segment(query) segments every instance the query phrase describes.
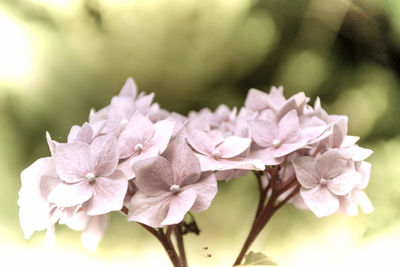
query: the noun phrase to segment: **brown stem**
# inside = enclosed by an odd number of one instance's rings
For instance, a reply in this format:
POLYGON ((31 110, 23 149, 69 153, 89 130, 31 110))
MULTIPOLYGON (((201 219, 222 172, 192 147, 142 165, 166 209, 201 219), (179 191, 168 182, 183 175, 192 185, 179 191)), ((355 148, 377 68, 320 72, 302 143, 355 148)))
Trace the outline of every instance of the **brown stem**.
POLYGON ((273 208, 273 204, 275 201, 275 196, 274 192, 273 192, 266 205, 263 209, 261 213, 257 216, 256 217, 249 234, 243 245, 243 246, 233 265, 233 266, 241 264, 242 261, 247 251, 258 235, 260 231, 260 227, 262 230, 261 224, 262 224, 264 220, 262 219, 268 219, 265 223, 265 225, 272 216, 275 211, 273 208))
POLYGON ((301 187, 300 184, 297 184, 295 189, 287 196, 280 202, 275 206, 275 209, 279 209, 280 208, 285 204, 293 197, 298 193, 299 193, 301 187))
MULTIPOLYGON (((279 179, 277 169, 270 169, 271 178, 270 182, 271 186, 271 194, 268 199, 267 203, 260 208, 260 201, 264 204, 264 200, 261 199, 267 197, 260 194, 260 199, 255 218, 249 234, 240 252, 233 265, 240 265, 244 257, 251 245, 278 209, 279 209, 290 200, 293 196, 299 192, 300 187, 295 176, 286 183, 279 186, 279 179), (275 204, 278 198, 284 193, 291 189, 296 184, 296 188, 287 196, 281 201, 277 204, 275 204)), ((256 178, 259 180, 259 177, 256 178)))
POLYGON ((180 259, 171 241, 167 238, 162 229, 163 228, 159 228, 158 231, 155 229, 151 227, 141 223, 139 223, 139 224, 158 239, 164 248, 168 255, 174 267, 183 267, 181 263, 180 259))
POLYGON ((188 267, 187 260, 184 246, 182 232, 181 223, 180 223, 174 226, 174 232, 178 246, 179 254, 181 261, 182 267, 188 267))
POLYGON ((173 230, 173 226, 169 225, 167 228, 166 234, 165 234, 168 239, 172 238, 171 237, 171 234, 173 230))
POLYGON ((255 220, 260 213, 264 205, 266 196, 270 186, 270 183, 264 190, 263 188, 261 178, 262 173, 261 175, 259 172, 254 172, 258 183, 259 191, 259 200, 256 212, 255 220))

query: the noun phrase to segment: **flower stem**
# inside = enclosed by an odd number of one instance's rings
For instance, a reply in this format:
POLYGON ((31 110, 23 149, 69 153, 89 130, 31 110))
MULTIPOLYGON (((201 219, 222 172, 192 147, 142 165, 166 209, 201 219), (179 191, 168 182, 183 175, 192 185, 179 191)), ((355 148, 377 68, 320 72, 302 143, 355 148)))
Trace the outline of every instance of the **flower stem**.
POLYGON ((255 173, 258 183, 260 191, 260 197, 256 213, 253 224, 245 242, 234 263, 233 266, 240 265, 244 257, 251 245, 270 220, 277 210, 281 208, 285 204, 294 196, 299 192, 300 187, 295 177, 291 178, 288 182, 283 185, 279 185, 280 180, 278 176, 279 175, 277 171, 272 169, 270 172, 271 176, 270 182, 267 188, 263 189, 260 182, 260 174, 255 173), (281 195, 289 190, 293 190, 282 200, 276 203, 278 199, 281 195), (271 193, 267 200, 266 204, 264 203, 267 195, 267 190, 271 190, 271 193))
POLYGON ((174 226, 174 232, 178 246, 179 254, 181 261, 182 267, 187 267, 187 260, 184 246, 182 232, 181 223, 180 223, 174 226))
POLYGON ((167 253, 174 267, 184 267, 181 263, 181 261, 172 243, 167 237, 164 233, 163 229, 159 227, 158 231, 155 229, 151 227, 141 223, 138 223, 156 237, 160 242, 167 253))

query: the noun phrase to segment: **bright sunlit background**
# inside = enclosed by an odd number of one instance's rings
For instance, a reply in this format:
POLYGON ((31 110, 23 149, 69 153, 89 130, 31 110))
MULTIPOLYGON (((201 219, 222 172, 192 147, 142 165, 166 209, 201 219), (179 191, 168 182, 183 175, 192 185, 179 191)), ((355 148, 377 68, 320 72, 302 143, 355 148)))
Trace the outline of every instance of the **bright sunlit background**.
MULTIPOLYGON (((57 227, 57 247, 51 251, 43 249, 44 233, 35 233, 31 240, 24 240, 18 219, 17 195, 20 185, 20 172, 38 158, 49 155, 45 137, 46 129, 57 140, 64 141, 71 126, 86 121, 91 107, 98 109, 108 104, 112 96, 118 93, 127 77, 132 76, 142 90, 156 93, 156 100, 164 108, 183 113, 206 106, 214 108, 221 102, 233 107, 242 105, 248 89, 253 87, 266 90, 272 85, 284 85, 286 97, 303 90, 313 101, 317 95, 321 97, 323 106, 332 114, 345 114, 349 116, 349 134, 361 136, 361 145, 375 150, 369 161, 373 164, 372 176, 367 192, 375 207, 375 213, 353 217, 335 215, 319 219, 310 212, 301 211, 289 206, 278 212, 251 249, 268 255, 282 266, 397 266, 400 241, 400 0, 296 0, 58 0, 1 0, 0 5, 0 254, 2 261, 18 266, 35 263, 44 266, 107 266, 168 266, 169 260, 156 240, 135 224, 129 223, 118 212, 112 215, 107 232, 96 253, 87 253, 80 243, 80 233, 61 226, 57 227)), ((209 210, 196 216, 201 232, 200 236, 189 235, 185 238, 190 266, 230 266, 247 235, 257 200, 257 190, 255 180, 251 176, 219 184, 220 191, 209 210), (212 256, 208 258, 202 247, 206 247, 212 256)))

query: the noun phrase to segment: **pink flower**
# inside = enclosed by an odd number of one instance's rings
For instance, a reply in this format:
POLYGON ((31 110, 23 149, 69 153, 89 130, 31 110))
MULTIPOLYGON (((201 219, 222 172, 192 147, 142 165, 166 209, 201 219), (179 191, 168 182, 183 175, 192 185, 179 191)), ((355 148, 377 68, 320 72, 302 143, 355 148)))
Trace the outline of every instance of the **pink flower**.
POLYGON ((278 124, 270 121, 260 120, 256 120, 251 123, 251 134, 254 141, 259 147, 259 149, 255 149, 251 151, 251 156, 262 160, 265 165, 275 165, 283 162, 283 157, 301 148, 305 147, 308 141, 303 135, 299 123, 297 112, 294 109, 285 115, 278 124))
POLYGON ((19 192, 18 204, 20 208, 19 213, 20 224, 24 233, 25 238, 29 239, 34 231, 41 231, 56 223, 59 217, 54 214, 55 205, 52 205, 47 199, 48 192, 43 192, 42 187, 42 177, 52 177, 56 180, 57 175, 53 158, 48 157, 46 158, 40 158, 27 168, 21 172, 21 188, 19 192))
POLYGON ((121 170, 130 178, 133 178, 135 175, 132 168, 135 162, 148 158, 160 155, 167 147, 174 129, 175 123, 169 120, 161 120, 154 124, 146 117, 137 112, 131 117, 124 130, 120 134, 118 139, 119 157, 126 160, 121 163, 117 168, 121 170))
POLYGON ((189 144, 194 148, 196 157, 199 159, 202 171, 228 170, 233 169, 262 170, 266 167, 260 160, 252 158, 242 157, 241 154, 246 152, 250 145, 251 139, 247 138, 243 138, 235 136, 231 136, 224 138, 221 132, 217 131, 210 131, 208 132, 197 129, 193 129, 187 128, 187 139, 189 144))
POLYGON ((54 159, 56 173, 59 179, 55 185, 54 179, 50 179, 44 175, 42 179, 42 189, 50 192, 47 198, 48 201, 60 207, 72 207, 77 205, 81 205, 88 215, 95 215, 104 214, 113 210, 121 210, 124 197, 127 191, 127 177, 120 171, 116 170, 118 159, 118 152, 115 137, 110 134, 104 136, 98 137, 90 144, 79 142, 56 145, 54 159))
POLYGON ((300 193, 309 209, 313 211, 317 217, 327 216, 337 211, 339 207, 339 197, 349 193, 361 179, 361 174, 359 173, 349 166, 349 160, 343 158, 338 151, 332 150, 323 154, 317 158, 313 158, 308 156, 295 158, 293 164, 297 178, 302 186, 300 193))
POLYGON ((290 110, 294 109, 299 113, 297 114, 302 114, 305 106, 309 100, 302 91, 301 92, 287 99, 283 96, 283 86, 278 87, 272 86, 270 90, 269 94, 259 90, 255 89, 250 89, 246 98, 245 103, 246 108, 260 113, 266 110, 272 111, 276 116, 278 121, 290 111, 290 110))
POLYGON ((366 188, 369 182, 371 169, 371 164, 367 162, 363 161, 361 162, 356 162, 355 167, 358 172, 362 175, 360 182, 355 185, 351 192, 344 196, 340 196, 340 209, 345 213, 351 216, 354 216, 358 214, 358 204, 364 213, 369 213, 373 212, 374 208, 368 197, 362 190, 366 188))
POLYGON ((163 156, 155 157, 136 162, 134 168, 136 174, 135 183, 139 191, 133 196, 130 202, 128 217, 128 221, 136 221, 154 227, 161 227, 167 225, 176 224, 180 222, 189 210, 197 212, 206 210, 217 192, 217 184, 214 174, 209 173, 201 175, 200 164, 194 154, 186 144, 182 138, 175 139, 168 147, 163 156))

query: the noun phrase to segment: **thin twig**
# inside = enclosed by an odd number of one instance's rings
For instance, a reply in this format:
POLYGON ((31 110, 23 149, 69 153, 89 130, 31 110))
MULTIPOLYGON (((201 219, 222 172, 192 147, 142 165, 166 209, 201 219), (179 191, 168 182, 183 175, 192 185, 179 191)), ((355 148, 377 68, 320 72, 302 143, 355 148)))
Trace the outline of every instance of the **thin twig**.
POLYGON ((173 226, 173 228, 177 243, 179 252, 179 254, 181 261, 182 267, 187 267, 187 260, 184 246, 182 233, 181 224, 182 223, 176 224, 178 225, 173 226))
POLYGON ((167 239, 162 228, 158 228, 158 232, 156 229, 144 224, 140 223, 137 223, 140 225, 144 228, 159 240, 162 245, 167 253, 174 267, 183 267, 181 263, 180 259, 171 241, 167 239))

